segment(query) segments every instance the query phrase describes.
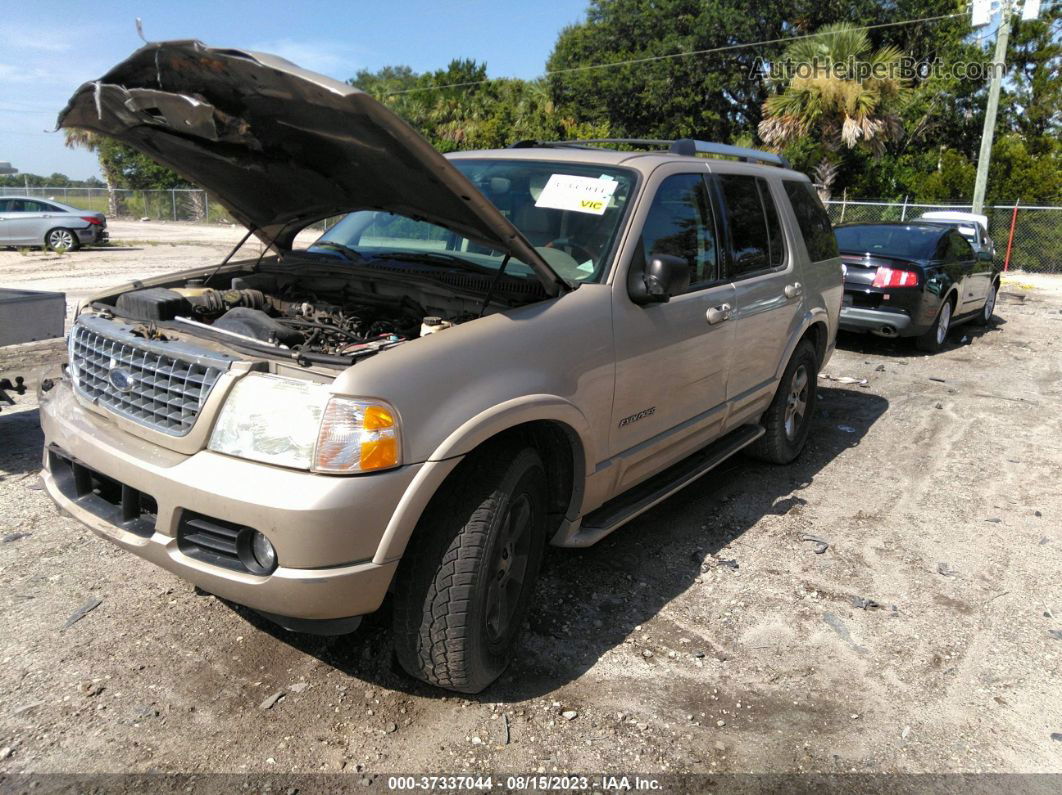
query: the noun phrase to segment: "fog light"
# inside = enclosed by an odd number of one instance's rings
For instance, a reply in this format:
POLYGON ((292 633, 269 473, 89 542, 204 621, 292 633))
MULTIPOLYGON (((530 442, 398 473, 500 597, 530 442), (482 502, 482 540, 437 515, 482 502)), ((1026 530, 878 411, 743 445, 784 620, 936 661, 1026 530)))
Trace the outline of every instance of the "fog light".
POLYGON ((265 535, 257 531, 242 534, 242 544, 238 544, 238 552, 241 560, 250 572, 256 574, 270 574, 277 566, 277 555, 274 547, 265 535))

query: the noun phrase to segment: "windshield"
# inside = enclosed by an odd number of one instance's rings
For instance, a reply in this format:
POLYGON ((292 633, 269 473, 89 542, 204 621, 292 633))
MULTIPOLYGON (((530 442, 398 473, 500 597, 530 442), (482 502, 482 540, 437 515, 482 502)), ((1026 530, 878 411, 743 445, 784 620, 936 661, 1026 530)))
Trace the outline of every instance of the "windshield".
POLYGON ((941 230, 924 226, 902 225, 854 225, 834 228, 839 248, 843 253, 867 253, 902 258, 927 260, 933 258, 937 243, 942 234, 941 230))
MULTIPOLYGON (((583 164, 524 161, 455 159, 450 162, 472 182, 531 243, 555 272, 568 281, 595 282, 604 280, 635 179, 630 170, 583 164)), ((365 210, 347 214, 308 249, 353 260, 402 257, 438 265, 497 271, 505 258, 505 252, 473 241, 443 227, 388 212, 365 210)), ((513 256, 506 266, 506 275, 533 277, 533 270, 513 256)))

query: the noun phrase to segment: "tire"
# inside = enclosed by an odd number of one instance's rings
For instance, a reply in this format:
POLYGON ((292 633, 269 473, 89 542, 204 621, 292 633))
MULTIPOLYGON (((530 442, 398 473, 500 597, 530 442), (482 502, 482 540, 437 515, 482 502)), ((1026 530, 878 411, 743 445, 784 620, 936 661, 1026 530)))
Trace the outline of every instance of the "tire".
POLYGON ((49 249, 54 251, 61 248, 65 251, 77 251, 80 247, 80 242, 77 236, 73 231, 60 227, 49 230, 45 237, 45 249, 49 249))
POLYGON ((771 403, 761 420, 766 433, 748 448, 749 453, 756 458, 773 464, 788 464, 798 457, 806 443, 817 398, 817 383, 818 359, 814 346, 808 341, 803 341, 796 348, 782 377, 777 391, 771 403))
POLYGON ((544 551, 546 539, 547 486, 544 467, 538 454, 529 447, 500 444, 488 447, 467 460, 428 508, 399 568, 394 599, 394 643, 399 664, 412 676, 440 687, 464 693, 479 693, 506 669, 513 646, 526 617, 544 551))
POLYGON ((938 352, 943 346, 950 330, 953 311, 952 302, 949 298, 943 302, 931 328, 916 338, 915 343, 919 350, 932 353, 938 352))
POLYGON ((990 326, 996 302, 999 284, 993 280, 984 305, 975 320, 976 324, 983 327, 990 326))

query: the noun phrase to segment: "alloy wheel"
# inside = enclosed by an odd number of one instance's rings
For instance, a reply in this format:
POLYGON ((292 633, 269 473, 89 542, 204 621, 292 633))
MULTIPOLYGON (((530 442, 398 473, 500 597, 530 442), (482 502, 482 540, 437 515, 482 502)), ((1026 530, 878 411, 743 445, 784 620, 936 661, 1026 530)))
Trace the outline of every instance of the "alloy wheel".
POLYGON ((950 301, 944 303, 941 309, 938 321, 936 335, 937 346, 943 345, 949 330, 951 317, 952 313, 950 301))
POLYGON ((488 569, 491 577, 487 593, 486 628, 490 643, 501 643, 509 633, 512 620, 517 611, 530 558, 533 520, 531 502, 527 494, 519 494, 512 500, 502 521, 501 531, 491 565, 488 569))
POLYGON ((990 289, 984 308, 984 320, 986 323, 990 321, 993 315, 997 291, 996 287, 993 285, 990 289))
POLYGON ((72 233, 64 229, 52 230, 49 235, 48 244, 53 250, 61 248, 69 250, 73 248, 74 242, 72 233))
POLYGON ((784 425, 787 440, 792 441, 796 439, 802 425, 806 411, 809 385, 809 374, 806 366, 802 364, 794 372, 790 382, 786 403, 784 425))

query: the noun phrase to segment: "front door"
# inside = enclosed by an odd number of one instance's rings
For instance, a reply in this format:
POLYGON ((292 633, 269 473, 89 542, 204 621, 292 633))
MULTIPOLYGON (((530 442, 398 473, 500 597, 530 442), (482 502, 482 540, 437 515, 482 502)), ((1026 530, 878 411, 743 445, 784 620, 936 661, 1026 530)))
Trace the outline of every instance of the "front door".
POLYGON ((44 205, 35 200, 13 198, 8 200, 8 210, 4 215, 5 220, 1 224, 4 228, 6 245, 41 246, 44 242, 44 236, 47 230, 44 214, 44 205))
POLYGON ((647 211, 634 223, 641 231, 627 272, 622 272, 614 287, 613 317, 617 364, 610 449, 622 466, 617 485, 626 488, 709 442, 722 426, 734 333, 730 315, 734 289, 723 279, 716 219, 703 173, 674 173, 660 180, 647 211), (690 267, 690 289, 666 303, 638 306, 629 299, 628 280, 641 277, 646 260, 661 253, 684 258, 690 267))

